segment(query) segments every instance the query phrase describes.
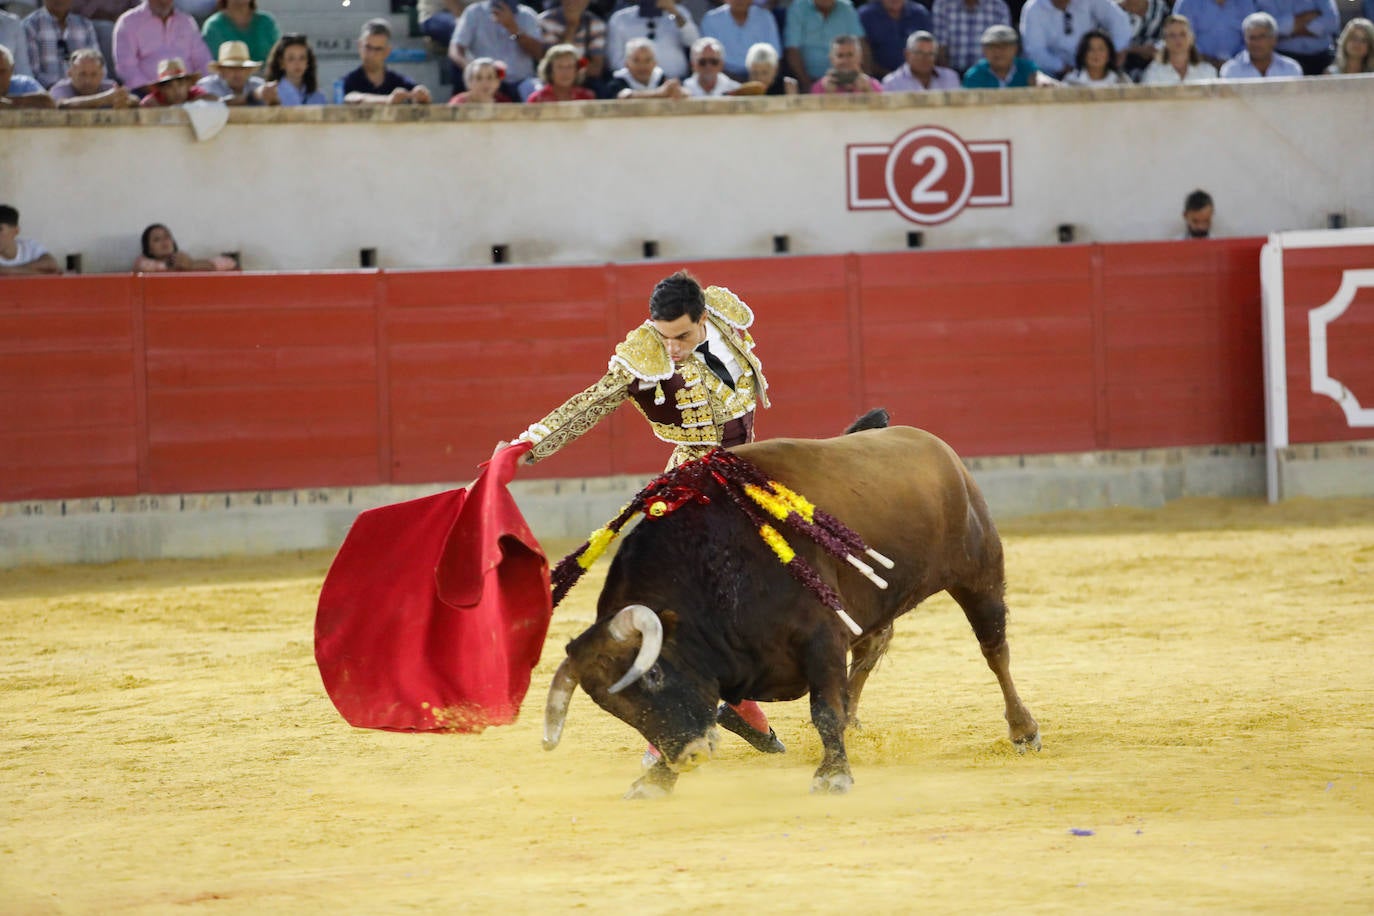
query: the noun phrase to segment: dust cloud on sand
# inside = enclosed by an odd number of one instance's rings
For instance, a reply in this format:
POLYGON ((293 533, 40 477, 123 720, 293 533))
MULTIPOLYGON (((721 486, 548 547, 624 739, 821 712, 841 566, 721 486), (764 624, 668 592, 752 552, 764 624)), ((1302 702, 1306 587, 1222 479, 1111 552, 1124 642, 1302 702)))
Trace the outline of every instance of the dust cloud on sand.
MULTIPOLYGON (((847 797, 807 794, 820 749, 804 700, 768 707, 788 754, 764 758, 728 734, 714 762, 683 777, 668 801, 629 803, 619 797, 637 775, 643 740, 577 694, 558 750, 540 750, 542 697, 567 639, 590 623, 603 560, 558 611, 519 723, 476 735, 409 735, 353 730, 335 714, 314 668, 311 637, 315 602, 328 554, 0 571, 0 761, 6 803, 0 840, 0 913, 746 912, 760 910, 809 913, 1207 911, 1356 913, 1374 910, 1374 665, 1374 501, 1288 502, 1188 501, 1159 510, 1064 514, 1005 524, 1014 677, 1043 731, 1044 751, 1018 756, 1007 739, 998 690, 956 605, 941 595, 899 622, 891 654, 869 682, 859 730, 848 741, 857 786, 847 797)), ((575 545, 548 544, 552 560, 575 545)))

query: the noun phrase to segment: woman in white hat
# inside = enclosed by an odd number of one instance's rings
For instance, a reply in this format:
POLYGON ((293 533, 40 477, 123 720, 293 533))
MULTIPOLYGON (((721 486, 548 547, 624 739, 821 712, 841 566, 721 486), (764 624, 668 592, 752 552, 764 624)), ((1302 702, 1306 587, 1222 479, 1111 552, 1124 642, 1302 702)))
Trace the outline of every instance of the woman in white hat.
POLYGON ((217 58, 211 65, 215 73, 202 78, 196 85, 205 92, 231 106, 262 104, 265 81, 254 74, 261 62, 250 58, 247 44, 236 40, 223 42, 219 47, 217 58))

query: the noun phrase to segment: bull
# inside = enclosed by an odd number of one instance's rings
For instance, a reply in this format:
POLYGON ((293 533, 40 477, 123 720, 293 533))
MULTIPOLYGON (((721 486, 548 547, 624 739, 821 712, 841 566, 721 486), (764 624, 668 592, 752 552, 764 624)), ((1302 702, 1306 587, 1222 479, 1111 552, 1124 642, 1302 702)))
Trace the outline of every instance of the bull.
POLYGON ((886 427, 886 412, 876 411, 856 422, 853 433, 826 440, 776 439, 739 446, 730 450, 852 527, 868 544, 896 562, 884 588, 806 540, 796 539, 795 549, 834 591, 862 633, 858 634, 785 570, 749 521, 721 494, 638 525, 623 539, 598 600, 596 622, 571 641, 549 689, 544 726, 545 749, 558 746, 572 695, 579 685, 597 705, 636 729, 661 751, 661 758, 632 785, 627 799, 669 794, 680 775, 710 759, 717 743, 717 703, 794 700, 809 693, 811 718, 824 746, 812 783, 812 792, 844 793, 854 785, 843 734, 855 716, 866 677, 889 643, 894 620, 937 592, 947 591, 961 607, 1001 688, 1011 740, 1019 751, 1040 746, 1038 725, 1017 694, 1008 663, 1003 547, 983 497, 961 460, 947 444, 928 432, 908 427, 886 427))

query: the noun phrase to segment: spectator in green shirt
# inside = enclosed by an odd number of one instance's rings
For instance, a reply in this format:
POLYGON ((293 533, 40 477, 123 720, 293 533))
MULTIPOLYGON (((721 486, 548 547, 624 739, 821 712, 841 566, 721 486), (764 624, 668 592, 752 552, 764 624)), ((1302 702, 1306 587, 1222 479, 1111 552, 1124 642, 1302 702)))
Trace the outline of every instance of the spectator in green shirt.
POLYGON ((225 41, 241 41, 247 44, 251 58, 260 61, 267 60, 272 49, 280 36, 279 28, 273 16, 257 10, 256 0, 217 0, 217 11, 205 21, 202 31, 203 38, 213 54, 225 41))

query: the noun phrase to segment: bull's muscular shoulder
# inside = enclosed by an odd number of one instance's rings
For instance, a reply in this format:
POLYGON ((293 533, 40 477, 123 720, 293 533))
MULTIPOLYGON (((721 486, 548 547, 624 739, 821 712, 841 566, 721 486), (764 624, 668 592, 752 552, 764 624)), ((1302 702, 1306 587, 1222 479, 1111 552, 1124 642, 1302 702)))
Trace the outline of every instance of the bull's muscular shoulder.
POLYGON ((739 297, 726 287, 710 286, 703 291, 707 308, 713 314, 734 329, 743 330, 751 326, 754 320, 753 312, 739 297))
POLYGON ((646 323, 631 331, 617 347, 608 367, 611 371, 623 370, 643 381, 665 381, 674 374, 675 368, 659 334, 646 323))
POLYGON ((759 466, 769 477, 782 481, 808 495, 803 486, 826 491, 851 489, 856 482, 881 487, 899 477, 927 477, 951 481, 964 475, 962 462, 947 444, 931 433, 908 426, 894 426, 823 439, 769 439, 730 449, 759 466))

